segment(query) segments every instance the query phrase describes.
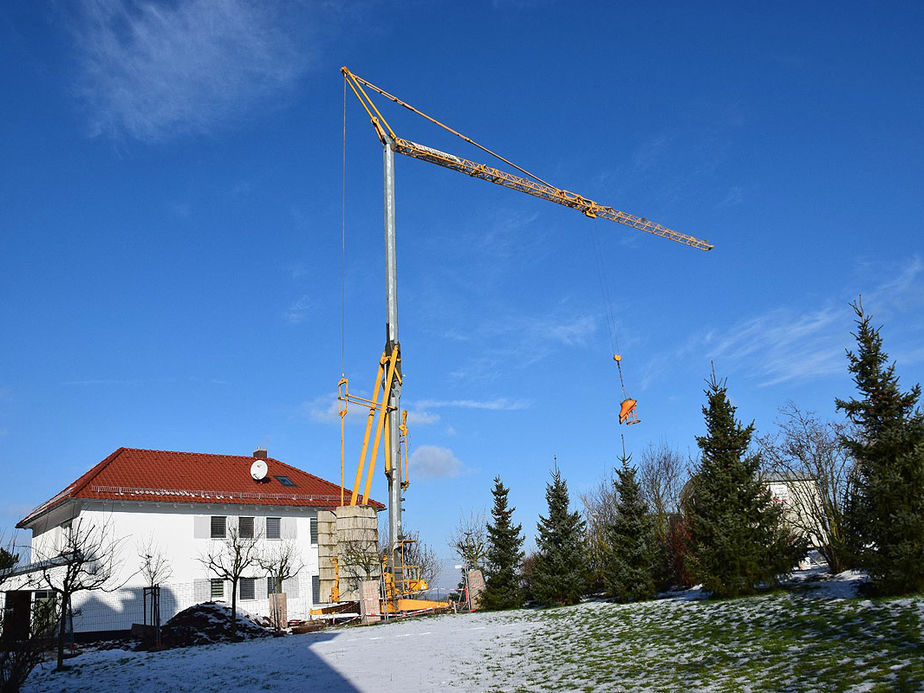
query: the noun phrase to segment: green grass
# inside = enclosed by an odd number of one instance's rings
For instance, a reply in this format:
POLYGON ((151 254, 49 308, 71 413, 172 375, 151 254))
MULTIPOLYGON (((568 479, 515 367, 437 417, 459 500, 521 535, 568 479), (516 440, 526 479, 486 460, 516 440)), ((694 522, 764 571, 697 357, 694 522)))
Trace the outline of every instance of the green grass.
POLYGON ((493 667, 483 667, 483 688, 506 690, 752 690, 924 690, 924 598, 835 600, 809 597, 802 593, 779 591, 754 597, 720 601, 689 601, 667 600, 633 604, 589 603, 562 609, 508 612, 504 617, 521 621, 525 627, 490 650, 493 663, 502 664, 501 674, 493 667))

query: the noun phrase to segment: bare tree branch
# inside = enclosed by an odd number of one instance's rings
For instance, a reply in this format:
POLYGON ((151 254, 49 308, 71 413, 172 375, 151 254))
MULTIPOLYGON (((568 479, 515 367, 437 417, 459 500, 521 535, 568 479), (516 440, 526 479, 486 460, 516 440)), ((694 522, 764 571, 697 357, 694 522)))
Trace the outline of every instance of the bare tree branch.
MULTIPOLYGON (((273 580, 276 595, 282 594, 284 581, 296 576, 304 567, 298 547, 293 541, 284 541, 275 544, 269 549, 260 554, 257 561, 262 570, 266 572, 269 578, 273 580)), ((278 631, 282 627, 279 609, 277 607, 278 598, 273 601, 273 621, 278 631)))
POLYGON ((449 545, 463 564, 465 570, 483 570, 487 551, 487 525, 484 512, 472 512, 467 516, 461 517, 449 540, 449 545))
POLYGON ((154 536, 150 535, 144 542, 138 545, 138 554, 141 561, 140 571, 147 586, 152 588, 166 581, 172 576, 173 572, 165 553, 155 540, 154 536))
POLYGON ((125 538, 115 538, 111 522, 99 524, 80 516, 69 524, 62 527, 61 541, 57 547, 38 547, 34 553, 33 560, 37 559, 42 564, 39 581, 39 585, 54 592, 60 603, 57 654, 57 669, 63 669, 64 645, 68 612, 73 595, 85 591, 97 591, 112 592, 121 588, 132 575, 128 575, 119 583, 114 583, 114 576, 119 573, 121 548, 125 538))
POLYGON ((790 401, 780 411, 779 430, 775 434, 759 437, 758 444, 765 459, 767 472, 764 479, 769 483, 776 481, 787 486, 788 491, 786 519, 794 528, 809 538, 827 562, 830 572, 838 573, 850 566, 845 531, 845 509, 854 463, 840 442, 847 426, 842 423, 822 421, 814 412, 804 412, 790 401))
POLYGON ((235 639, 238 583, 245 572, 257 566, 259 556, 257 536, 247 537, 242 536, 238 528, 234 527, 228 530, 228 535, 225 540, 213 543, 212 547, 204 556, 200 556, 199 561, 205 566, 207 570, 218 578, 231 582, 232 600, 230 615, 229 632, 231 640, 235 639))

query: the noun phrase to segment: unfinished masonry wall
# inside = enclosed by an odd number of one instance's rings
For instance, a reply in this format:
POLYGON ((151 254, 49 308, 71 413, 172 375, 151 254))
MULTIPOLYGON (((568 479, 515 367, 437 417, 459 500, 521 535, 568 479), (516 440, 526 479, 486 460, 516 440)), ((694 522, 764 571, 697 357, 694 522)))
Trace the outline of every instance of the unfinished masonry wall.
POLYGON ((366 580, 379 580, 381 573, 381 563, 378 554, 378 518, 374 508, 367 506, 341 506, 329 511, 321 511, 318 515, 318 543, 320 594, 322 602, 331 602, 331 592, 336 580, 334 557, 339 567, 339 601, 355 601, 360 599, 360 582, 366 580))

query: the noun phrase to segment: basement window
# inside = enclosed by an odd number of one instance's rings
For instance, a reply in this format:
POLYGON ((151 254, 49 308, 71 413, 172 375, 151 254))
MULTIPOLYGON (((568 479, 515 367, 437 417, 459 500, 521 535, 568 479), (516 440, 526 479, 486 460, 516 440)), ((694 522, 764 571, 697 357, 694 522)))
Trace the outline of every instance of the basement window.
POLYGON ((240 578, 240 600, 255 600, 255 578, 240 578))
POLYGON ((288 487, 294 487, 297 485, 287 476, 274 476, 274 478, 278 480, 281 485, 288 487))
POLYGON ((210 579, 210 598, 213 600, 220 600, 224 598, 224 581, 221 579, 210 579))

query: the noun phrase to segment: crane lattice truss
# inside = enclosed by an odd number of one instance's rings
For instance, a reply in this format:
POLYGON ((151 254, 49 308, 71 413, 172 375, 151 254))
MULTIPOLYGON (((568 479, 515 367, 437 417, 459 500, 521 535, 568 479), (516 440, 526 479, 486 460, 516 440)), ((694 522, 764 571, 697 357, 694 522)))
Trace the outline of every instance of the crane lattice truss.
POLYGON ((398 153, 453 170, 577 210, 591 218, 604 218, 664 238, 706 251, 715 247, 707 241, 673 230, 644 218, 596 202, 578 194, 553 186, 465 136, 351 72, 344 66, 341 70, 346 80, 368 114, 383 145, 389 145, 398 153), (528 177, 521 176, 484 164, 459 157, 398 137, 393 131, 365 91, 364 86, 417 114, 519 170, 528 177))

